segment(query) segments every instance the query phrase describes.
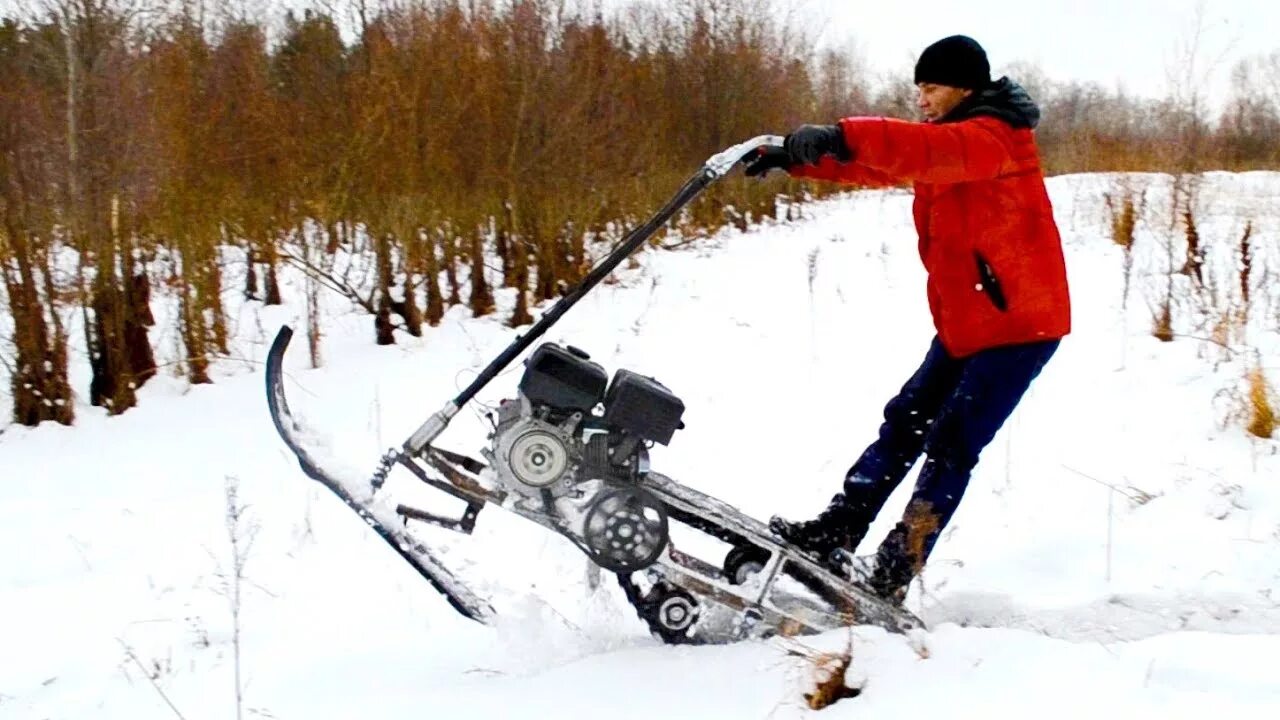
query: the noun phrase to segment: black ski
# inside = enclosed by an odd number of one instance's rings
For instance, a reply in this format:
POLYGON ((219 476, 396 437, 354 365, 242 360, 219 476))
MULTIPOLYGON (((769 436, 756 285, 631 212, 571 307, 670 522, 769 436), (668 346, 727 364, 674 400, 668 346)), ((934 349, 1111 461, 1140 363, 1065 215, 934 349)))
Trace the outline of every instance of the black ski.
POLYGON ((269 351, 266 364, 266 390, 269 409, 274 425, 287 447, 293 452, 305 474, 323 485, 335 494, 439 592, 445 596, 451 606, 468 618, 485 623, 494 618, 495 612, 488 602, 471 591, 441 564, 432 552, 404 528, 396 526, 396 516, 378 517, 370 503, 361 502, 341 480, 328 474, 314 458, 298 435, 301 428, 289 410, 283 387, 282 359, 293 333, 289 326, 282 326, 269 351))

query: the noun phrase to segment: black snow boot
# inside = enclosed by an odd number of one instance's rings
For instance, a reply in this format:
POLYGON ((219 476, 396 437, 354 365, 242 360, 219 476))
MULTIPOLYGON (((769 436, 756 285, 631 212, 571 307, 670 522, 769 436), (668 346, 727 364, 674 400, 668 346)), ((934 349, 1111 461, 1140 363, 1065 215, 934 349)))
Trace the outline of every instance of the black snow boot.
POLYGON ((814 520, 800 521, 788 521, 778 516, 770 518, 769 527, 775 535, 809 555, 817 562, 846 577, 845 561, 841 556, 845 553, 851 555, 866 531, 866 523, 861 521, 860 513, 848 504, 845 495, 838 493, 833 497, 828 506, 814 520))
POLYGON ((900 606, 904 602, 910 583, 916 574, 917 561, 910 553, 907 546, 908 532, 906 524, 900 522, 890 532, 875 554, 874 568, 865 583, 880 598, 892 604, 900 606))

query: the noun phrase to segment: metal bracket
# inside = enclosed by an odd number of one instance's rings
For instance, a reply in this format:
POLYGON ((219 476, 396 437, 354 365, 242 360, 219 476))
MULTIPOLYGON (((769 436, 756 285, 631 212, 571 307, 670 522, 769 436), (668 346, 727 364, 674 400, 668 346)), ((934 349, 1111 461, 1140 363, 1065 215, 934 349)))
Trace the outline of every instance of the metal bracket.
POLYGON ((469 535, 473 531, 476 519, 480 510, 484 506, 474 503, 469 503, 461 518, 456 520, 431 513, 401 504, 397 506, 396 512, 406 519, 413 519, 469 535))
POLYGON ((432 468, 444 475, 444 480, 435 479, 415 460, 404 456, 400 457, 400 464, 406 467, 421 481, 470 504, 474 503, 483 504, 490 501, 500 502, 505 494, 491 492, 487 490, 477 481, 441 459, 433 448, 426 455, 424 459, 432 468))

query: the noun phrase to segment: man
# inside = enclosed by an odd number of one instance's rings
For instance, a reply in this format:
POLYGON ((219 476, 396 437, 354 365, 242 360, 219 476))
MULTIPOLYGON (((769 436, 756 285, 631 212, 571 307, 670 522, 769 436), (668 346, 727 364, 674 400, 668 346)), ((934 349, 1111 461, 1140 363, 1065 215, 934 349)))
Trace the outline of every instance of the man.
POLYGON ((928 274, 927 298, 937 333, 921 365, 885 408, 879 436, 848 470, 842 490, 814 520, 792 523, 775 516, 769 524, 775 533, 843 573, 877 513, 923 453, 925 460, 902 520, 890 531, 861 575, 878 596, 900 604, 956 509, 981 451, 988 445, 1070 329, 1069 294, 1061 243, 1044 183, 1033 133, 1040 111, 1022 88, 1007 78, 992 82, 986 52, 972 38, 952 35, 923 50, 914 76, 924 123, 877 117, 848 117, 831 126, 804 125, 787 136, 783 147, 760 148, 746 174, 760 177, 772 169, 786 169, 792 176, 868 186, 912 183, 919 252, 928 274))

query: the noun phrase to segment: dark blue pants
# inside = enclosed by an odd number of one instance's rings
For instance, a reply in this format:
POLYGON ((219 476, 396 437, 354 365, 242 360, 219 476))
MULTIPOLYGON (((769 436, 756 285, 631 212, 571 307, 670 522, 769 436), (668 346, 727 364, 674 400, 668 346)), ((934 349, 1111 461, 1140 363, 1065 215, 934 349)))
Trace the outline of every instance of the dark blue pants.
POLYGON ((980 454, 1014 410, 1031 383, 1060 345, 1057 340, 994 348, 960 359, 949 356, 935 337, 922 364, 885 408, 878 439, 870 445, 848 472, 844 485, 845 501, 850 509, 852 547, 857 545, 886 501, 923 453, 926 458, 902 521, 892 530, 878 551, 879 563, 897 566, 893 571, 903 586, 922 568, 937 539, 957 509, 980 454))

